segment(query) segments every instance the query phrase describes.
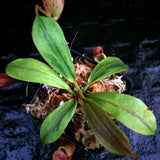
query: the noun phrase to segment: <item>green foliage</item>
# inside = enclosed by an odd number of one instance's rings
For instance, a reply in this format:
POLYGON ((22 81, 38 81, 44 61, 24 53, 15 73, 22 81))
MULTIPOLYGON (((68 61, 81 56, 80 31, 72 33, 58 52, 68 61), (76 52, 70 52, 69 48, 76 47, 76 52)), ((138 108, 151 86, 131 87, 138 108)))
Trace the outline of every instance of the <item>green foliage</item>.
POLYGON ((104 112, 108 112, 110 115, 114 117, 125 125, 132 130, 141 134, 148 135, 153 135, 155 132, 157 128, 154 115, 146 106, 142 101, 136 98, 135 97, 120 93, 108 92, 98 92, 96 93, 87 95, 88 99, 87 98, 88 102, 89 102, 97 106, 103 110, 104 112))
POLYGON ((71 56, 69 48, 66 41, 63 33, 60 27, 57 22, 48 17, 36 16, 36 17, 33 24, 32 31, 32 37, 35 44, 38 50, 42 56, 51 67, 52 67, 58 72, 66 79, 69 81, 74 83, 75 81, 75 74, 71 56))
POLYGON ((90 126, 95 136, 102 145, 109 150, 114 153, 122 155, 129 155, 131 154, 130 145, 128 139, 123 133, 114 123, 111 119, 106 110, 104 113, 104 110, 102 108, 98 107, 91 102, 91 101, 88 103, 82 102, 82 105, 85 112, 90 126))
POLYGON ((72 99, 71 99, 56 109, 46 118, 41 126, 41 130, 40 135, 42 142, 42 143, 46 144, 47 143, 51 143, 55 141, 60 137, 67 125, 71 119, 75 111, 77 104, 77 102, 72 99))
POLYGON ((105 59, 104 59, 99 63, 98 63, 90 75, 88 80, 88 84, 85 86, 84 91, 92 84, 104 78, 114 74, 117 73, 119 73, 121 71, 125 71, 129 69, 119 58, 113 57, 109 57, 105 59))
POLYGON ((26 58, 22 59, 17 59, 8 64, 6 69, 6 73, 12 77, 21 80, 33 82, 42 83, 60 88, 65 89, 69 91, 71 90, 67 83, 52 69, 47 65, 38 60, 31 58, 26 58))
POLYGON ((115 57, 110 57, 103 60, 96 66, 90 76, 87 84, 82 91, 77 84, 75 77, 75 70, 72 62, 70 50, 69 49, 63 33, 57 22, 50 18, 40 16, 36 16, 35 20, 33 24, 32 33, 33 40, 38 50, 42 56, 51 67, 37 60, 30 58, 15 60, 9 64, 6 69, 8 75, 17 79, 34 82, 42 83, 65 89, 73 95, 73 99, 66 102, 53 111, 44 121, 41 126, 40 135, 42 143, 51 143, 57 140, 61 135, 74 114, 78 102, 83 107, 90 126, 95 136, 102 145, 111 152, 132 157, 137 157, 131 151, 129 141, 122 131, 114 124, 109 115, 111 115, 136 132, 147 135, 151 135, 155 133, 156 129, 156 121, 154 115, 141 100, 124 94, 105 92, 101 93, 87 94, 85 92, 90 85, 106 77, 122 71, 126 71, 128 68, 121 60, 115 57), (64 79, 65 79, 74 84, 76 91, 74 92, 68 85, 64 79), (64 77, 62 78, 58 75, 60 74, 64 77))

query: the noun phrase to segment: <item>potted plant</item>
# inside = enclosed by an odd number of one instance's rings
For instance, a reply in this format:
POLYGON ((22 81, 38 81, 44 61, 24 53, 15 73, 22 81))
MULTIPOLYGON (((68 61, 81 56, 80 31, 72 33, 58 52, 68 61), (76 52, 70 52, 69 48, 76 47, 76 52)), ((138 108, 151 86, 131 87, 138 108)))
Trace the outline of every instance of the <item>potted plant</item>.
MULTIPOLYGON (((44 90, 40 96, 43 100, 47 97, 49 101, 52 100, 51 110, 47 105, 47 108, 42 105, 40 109, 42 112, 39 117, 44 120, 41 126, 40 133, 40 137, 43 144, 53 143, 58 140, 65 131, 66 135, 69 132, 66 127, 72 123, 76 126, 81 125, 80 117, 83 120, 91 135, 90 144, 87 146, 94 146, 94 144, 101 145, 110 151, 117 154, 133 157, 138 159, 138 155, 132 153, 128 139, 125 135, 116 125, 113 121, 112 117, 119 121, 134 131, 146 135, 153 135, 157 129, 155 116, 142 101, 134 97, 118 92, 113 92, 113 88, 107 88, 107 81, 117 78, 115 74, 129 69, 119 58, 113 57, 109 57, 102 59, 96 66, 87 61, 83 62, 77 60, 73 65, 71 53, 66 41, 62 30, 56 21, 49 17, 40 16, 36 8, 36 17, 33 24, 32 33, 33 42, 42 56, 48 64, 44 63, 32 58, 16 59, 7 65, 6 70, 7 75, 16 79, 25 81, 41 83, 51 87, 46 92, 44 87, 44 90)), ((32 115, 34 112, 31 107, 27 106, 32 115)))
MULTIPOLYGON (((68 94, 64 89, 60 89, 56 87, 46 85, 42 85, 38 90, 38 93, 36 93, 31 103, 23 106, 27 107, 26 108, 27 112, 28 112, 35 118, 41 121, 43 121, 52 111, 65 102, 73 98, 71 94, 68 94)), ((102 145, 98 142, 94 136, 88 123, 84 112, 82 106, 79 105, 76 110, 74 114, 74 115, 63 133, 63 137, 64 137, 72 141, 77 144, 77 142, 87 150, 90 149, 98 149, 102 147, 102 145)), ((114 74, 114 75, 109 76, 98 82, 91 85, 87 91, 87 93, 101 92, 105 91, 116 92, 120 93, 123 92, 129 92, 130 88, 130 84, 128 79, 125 77, 119 74, 118 75, 114 74)), ((87 83, 88 77, 93 69, 97 63, 91 59, 74 50, 71 50, 72 56, 72 57, 76 57, 74 62, 75 71, 76 75, 76 80, 78 84, 81 88, 85 86, 87 83), (82 57, 80 58, 78 60, 78 57, 82 57)), ((69 83, 69 84, 73 90, 74 89, 72 84, 69 83)), ((116 122, 116 120, 112 117, 112 121, 116 122)), ((60 140, 58 140, 59 144, 60 140)), ((66 142, 70 144, 72 143, 66 142)))

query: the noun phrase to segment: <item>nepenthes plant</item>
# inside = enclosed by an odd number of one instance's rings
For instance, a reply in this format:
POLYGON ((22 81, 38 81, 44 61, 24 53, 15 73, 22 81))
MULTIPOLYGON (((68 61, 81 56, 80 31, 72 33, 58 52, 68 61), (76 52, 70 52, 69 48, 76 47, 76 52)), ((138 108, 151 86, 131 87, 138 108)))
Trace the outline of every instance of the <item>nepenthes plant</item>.
POLYGON ((134 131, 144 135, 153 135, 157 129, 155 116, 154 115, 141 100, 132 96, 121 93, 109 92, 101 92, 89 93, 88 90, 91 85, 105 78, 115 74, 129 69, 119 58, 113 57, 108 57, 99 62, 94 68, 88 78, 86 85, 82 87, 77 83, 75 71, 70 50, 68 46, 62 30, 57 22, 48 17, 41 16, 37 14, 33 24, 32 35, 33 41, 39 52, 48 64, 32 58, 19 58, 9 63, 6 68, 7 75, 20 80, 40 83, 66 90, 71 96, 71 98, 63 104, 59 106, 49 114, 49 115, 43 122, 40 129, 40 137, 43 144, 53 143, 60 138, 68 124, 71 120, 75 112, 78 105, 82 106, 83 109, 88 122, 95 137, 106 149, 113 153, 133 157, 138 159, 138 156, 131 151, 129 141, 125 134, 121 131, 113 121, 111 116, 115 118, 126 126, 134 131))

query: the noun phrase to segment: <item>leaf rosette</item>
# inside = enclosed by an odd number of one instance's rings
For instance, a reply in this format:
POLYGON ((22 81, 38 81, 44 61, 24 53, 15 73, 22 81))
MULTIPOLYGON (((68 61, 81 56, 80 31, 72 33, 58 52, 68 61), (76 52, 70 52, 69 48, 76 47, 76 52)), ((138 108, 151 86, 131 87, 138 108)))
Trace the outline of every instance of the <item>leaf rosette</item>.
POLYGON ((57 108, 43 121, 40 131, 40 137, 43 143, 51 143, 55 141, 60 137, 73 116, 78 104, 82 106, 90 126, 96 138, 105 148, 114 153, 138 158, 137 156, 131 152, 129 141, 123 132, 114 124, 109 115, 113 116, 129 128, 139 133, 146 135, 153 135, 157 129, 156 122, 154 115, 141 100, 134 97, 119 93, 105 92, 101 92, 86 94, 86 90, 94 83, 104 78, 120 72, 128 70, 128 68, 119 58, 113 57, 109 57, 99 62, 93 70, 88 78, 88 82, 83 89, 79 87, 76 81, 76 75, 70 51, 61 28, 56 21, 48 17, 44 17, 37 15, 34 21, 32 31, 32 37, 35 45, 42 56, 49 65, 32 58, 18 59, 13 61, 7 66, 6 71, 7 74, 12 77, 20 80, 41 83, 64 89, 67 91, 74 97, 57 108), (76 92, 68 85, 67 81, 71 83, 76 88, 76 92))

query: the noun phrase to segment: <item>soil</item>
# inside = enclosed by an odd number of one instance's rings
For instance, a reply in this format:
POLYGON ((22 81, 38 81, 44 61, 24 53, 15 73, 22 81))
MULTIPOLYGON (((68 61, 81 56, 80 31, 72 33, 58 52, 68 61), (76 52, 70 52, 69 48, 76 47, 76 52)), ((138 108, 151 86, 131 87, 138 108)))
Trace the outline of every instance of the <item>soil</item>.
MULTIPOLYGON (((158 128, 155 135, 151 136, 146 136, 138 134, 119 124, 119 126, 125 133, 128 137, 131 145, 132 152, 138 154, 141 160, 151 160, 149 159, 160 160, 160 94, 159 90, 160 86, 160 32, 160 17, 157 4, 153 1, 149 3, 144 1, 138 1, 130 3, 126 0, 121 3, 115 0, 111 1, 101 0, 93 0, 95 1, 88 0, 84 6, 83 0, 75 3, 74 0, 66 1, 66 5, 63 14, 58 22, 61 25, 67 40, 70 44, 77 30, 79 31, 77 37, 74 42, 72 47, 82 53, 91 56, 91 50, 96 46, 102 46, 106 55, 109 56, 116 56, 120 58, 131 68, 126 72, 126 76, 133 80, 133 87, 130 95, 140 98, 152 110, 156 117, 158 128)), ((40 84, 31 83, 29 84, 28 93, 28 97, 26 97, 26 82, 17 81, 17 82, 8 87, 0 89, 0 159, 5 160, 32 160, 36 159, 43 160, 51 160, 51 157, 54 150, 54 144, 44 145, 41 144, 39 136, 40 122, 37 121, 28 114, 22 104, 29 103, 40 84)), ((23 4, 18 0, 8 4, 7 14, 4 14, 5 21, 3 25, 3 30, 4 34, 2 47, 1 49, 2 53, 0 59, 0 72, 5 72, 5 68, 8 63, 16 58, 31 57, 42 60, 42 59, 33 44, 31 37, 31 29, 34 18, 34 6, 36 3, 41 4, 40 0, 35 1, 25 0, 23 4)), ((134 158, 125 157, 110 153, 106 150, 93 152, 84 150, 81 146, 77 146, 76 150, 73 156, 72 160, 103 160, 107 159, 114 160, 130 160, 134 158)))

